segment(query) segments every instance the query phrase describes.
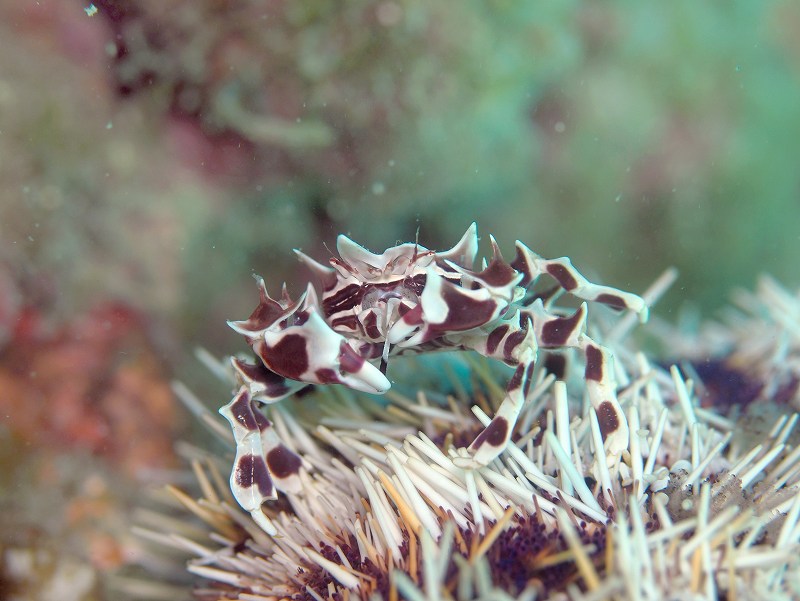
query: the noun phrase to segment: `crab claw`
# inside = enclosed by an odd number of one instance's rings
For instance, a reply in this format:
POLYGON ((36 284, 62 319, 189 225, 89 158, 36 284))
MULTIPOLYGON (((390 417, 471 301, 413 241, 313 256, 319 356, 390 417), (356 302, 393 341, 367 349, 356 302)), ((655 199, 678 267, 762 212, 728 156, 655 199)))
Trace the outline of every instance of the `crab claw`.
POLYGON ((359 391, 374 394, 382 394, 389 390, 391 383, 381 371, 362 357, 348 345, 344 343, 340 348, 340 352, 338 356, 339 367, 338 382, 359 391))
POLYGON ((250 339, 256 338, 266 329, 271 328, 297 311, 305 299, 305 294, 296 300, 291 302, 284 288, 282 302, 273 299, 268 293, 263 278, 257 277, 260 300, 259 304, 247 320, 235 321, 228 321, 228 325, 235 331, 250 339))
POLYGON ((302 322, 277 331, 263 331, 263 338, 254 344, 253 348, 267 368, 285 378, 308 383, 326 384, 339 383, 360 391, 376 394, 385 393, 390 387, 390 383, 381 372, 348 346, 344 337, 330 328, 313 305, 306 309, 307 316, 302 322))

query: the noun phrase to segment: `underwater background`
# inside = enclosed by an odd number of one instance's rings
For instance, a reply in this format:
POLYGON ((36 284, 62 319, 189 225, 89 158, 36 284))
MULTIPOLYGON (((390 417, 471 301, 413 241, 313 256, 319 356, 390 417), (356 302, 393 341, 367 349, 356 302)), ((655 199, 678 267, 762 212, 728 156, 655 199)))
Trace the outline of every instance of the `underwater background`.
POLYGON ((546 257, 567 256, 592 280, 640 293, 669 266, 681 274, 655 313, 673 324, 714 316, 737 287, 751 288, 759 275, 767 272, 793 291, 800 283, 800 6, 792 2, 564 2, 351 0, 347 2, 250 0, 0 1, 0 514, 0 598, 46 599, 49 577, 76 578, 75 599, 106 599, 101 576, 131 562, 129 517, 139 483, 178 468, 173 442, 194 428, 169 387, 173 379, 205 382, 192 353, 200 346, 220 355, 240 351, 241 342, 224 321, 245 318, 254 306, 253 274, 261 275, 276 294, 282 281, 297 295, 311 278, 291 249, 325 260, 341 232, 375 252, 416 237, 428 249, 450 248, 475 220, 486 252, 490 233, 510 258, 516 238, 546 257))

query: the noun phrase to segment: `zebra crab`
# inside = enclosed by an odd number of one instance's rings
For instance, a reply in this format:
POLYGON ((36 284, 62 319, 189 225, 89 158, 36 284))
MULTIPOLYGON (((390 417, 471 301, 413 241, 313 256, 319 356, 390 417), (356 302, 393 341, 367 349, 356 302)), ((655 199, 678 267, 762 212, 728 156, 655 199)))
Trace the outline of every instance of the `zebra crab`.
POLYGON ((342 234, 337 241, 338 254, 327 267, 296 249, 297 257, 317 275, 323 289, 320 297, 310 283, 302 297, 293 301, 284 287, 280 301, 270 297, 262 278, 257 278, 261 302, 247 320, 228 322, 235 331, 244 335, 259 360, 254 365, 235 358, 231 361, 242 385, 232 401, 219 411, 230 422, 238 449, 230 483, 236 500, 269 533, 276 531, 261 509, 263 502, 276 498, 276 490, 299 491, 302 460, 282 443, 269 422, 254 403, 273 403, 308 385, 338 383, 366 393, 383 394, 391 385, 385 374, 389 356, 401 353, 420 353, 445 349, 469 350, 516 367, 503 400, 491 422, 471 443, 463 467, 485 466, 504 451, 531 384, 538 349, 577 348, 584 354, 586 384, 591 404, 597 413, 607 453, 618 456, 628 445, 628 426, 616 397, 616 385, 610 352, 585 334, 588 300, 636 312, 644 322, 648 309, 640 296, 590 282, 572 266, 569 258, 544 259, 517 240, 515 259, 506 263, 494 238, 490 237, 493 255, 478 271, 472 269, 478 246, 477 227, 474 222, 455 246, 447 251, 431 251, 415 243, 404 243, 375 255, 342 234), (571 316, 552 310, 552 298, 564 291, 584 301, 571 316), (543 274, 555 279, 556 287, 545 294, 534 294, 531 288, 543 274))

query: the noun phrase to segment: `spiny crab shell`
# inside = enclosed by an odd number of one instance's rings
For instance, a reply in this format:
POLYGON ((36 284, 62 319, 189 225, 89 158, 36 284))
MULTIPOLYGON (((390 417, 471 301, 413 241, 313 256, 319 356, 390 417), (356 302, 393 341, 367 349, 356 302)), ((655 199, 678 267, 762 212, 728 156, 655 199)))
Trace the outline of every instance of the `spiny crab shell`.
POLYGON ((617 455, 628 445, 628 427, 617 400, 611 353, 585 334, 587 307, 585 302, 571 316, 550 307, 559 293, 566 292, 584 301, 592 301, 637 312, 643 322, 647 316, 647 304, 637 295, 589 282, 571 264, 568 258, 544 259, 517 240, 515 259, 506 263, 494 238, 490 237, 493 257, 477 271, 472 269, 478 248, 477 226, 473 223, 455 246, 447 251, 431 251, 415 243, 403 243, 375 255, 342 234, 337 240, 338 257, 331 258, 327 267, 296 249, 299 259, 313 271, 323 287, 320 297, 310 283, 302 297, 292 300, 284 285, 280 299, 270 297, 263 279, 258 278, 260 303, 247 320, 228 323, 246 338, 259 360, 254 365, 234 358, 232 362, 242 385, 235 398, 219 411, 230 421, 237 444, 237 456, 230 482, 236 499, 267 531, 274 530, 261 510, 262 502, 275 498, 276 489, 298 491, 301 461, 279 441, 270 424, 253 403, 273 403, 309 384, 341 384, 366 393, 382 394, 392 386, 385 375, 389 356, 404 353, 420 353, 449 349, 472 350, 515 367, 504 399, 490 424, 474 439, 462 464, 467 468, 485 465, 503 452, 529 389, 539 349, 578 348, 585 356, 585 377, 590 400, 598 419, 609 455, 617 455), (532 287, 543 274, 555 280, 556 288, 542 294, 533 293, 532 287))

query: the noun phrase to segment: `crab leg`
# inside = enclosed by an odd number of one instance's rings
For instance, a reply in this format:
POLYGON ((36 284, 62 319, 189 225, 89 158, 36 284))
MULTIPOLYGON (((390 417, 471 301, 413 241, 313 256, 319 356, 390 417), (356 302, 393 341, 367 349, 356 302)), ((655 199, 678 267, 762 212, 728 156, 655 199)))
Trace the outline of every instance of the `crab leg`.
POLYGON ((231 490, 236 500, 243 509, 249 512, 258 525, 272 536, 278 532, 262 510, 263 502, 277 498, 274 484, 270 475, 263 449, 259 423, 255 415, 247 388, 243 386, 231 402, 218 410, 230 423, 236 444, 236 456, 230 479, 231 490))
POLYGON ((507 387, 505 397, 489 425, 477 436, 468 449, 472 456, 472 460, 479 466, 486 465, 496 458, 505 448, 509 441, 514 427, 530 387, 535 359, 535 353, 527 348, 522 360, 517 367, 507 387))
POLYGON ((458 346, 475 351, 488 358, 498 359, 510 365, 516 365, 516 369, 506 389, 506 395, 489 425, 477 436, 468 449, 471 454, 470 459, 461 459, 456 463, 465 468, 478 467, 486 465, 496 458, 505 448, 511 437, 514 425, 523 406, 532 381, 532 375, 537 356, 537 345, 533 329, 528 324, 528 318, 517 311, 511 318, 503 320, 488 333, 466 333, 458 337, 458 346))
POLYGON ((247 386, 242 386, 232 401, 218 411, 230 422, 236 445, 236 457, 230 479, 231 490, 238 504, 249 513, 260 527, 273 536, 278 531, 262 510, 263 503, 277 498, 276 489, 286 492, 298 492, 300 488, 299 474, 302 463, 301 458, 285 446, 280 440, 274 430, 270 421, 254 407, 247 386))
POLYGON ((545 309, 541 299, 537 299, 528 307, 520 312, 530 318, 540 348, 559 348, 568 347, 580 349, 585 357, 585 368, 584 375, 590 401, 598 416, 606 450, 613 455, 619 455, 628 445, 629 434, 626 420, 616 397, 616 382, 613 371, 613 359, 610 352, 585 334, 587 307, 585 302, 572 316, 560 317, 552 314, 545 309))
POLYGON ((516 241, 516 258, 510 263, 511 267, 523 274, 520 286, 530 287, 542 274, 547 274, 554 278, 563 289, 573 295, 583 300, 599 302, 617 309, 626 309, 636 312, 643 323, 647 320, 648 308, 643 299, 637 295, 619 290, 612 287, 595 284, 586 279, 578 270, 573 267, 569 258, 545 259, 532 251, 521 242, 516 241))
POLYGON ((520 311, 512 318, 504 321, 485 336, 465 336, 460 345, 470 348, 489 358, 499 359, 517 367, 506 391, 506 395, 492 421, 470 446, 473 462, 485 466, 503 451, 508 441, 529 389, 538 348, 557 348, 570 347, 580 349, 586 357, 585 378, 590 400, 599 417, 607 451, 613 455, 619 455, 627 446, 629 437, 627 423, 617 400, 612 358, 609 351, 584 334, 587 311, 586 302, 570 316, 562 317, 551 314, 544 309, 541 299, 537 299, 530 308, 520 311))
POLYGON ((234 357, 231 362, 238 380, 248 388, 251 399, 267 404, 276 402, 307 386, 307 383, 291 380, 283 377, 270 370, 261 362, 253 364, 234 357))

